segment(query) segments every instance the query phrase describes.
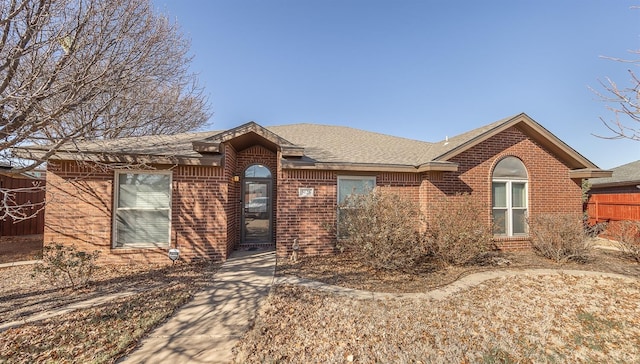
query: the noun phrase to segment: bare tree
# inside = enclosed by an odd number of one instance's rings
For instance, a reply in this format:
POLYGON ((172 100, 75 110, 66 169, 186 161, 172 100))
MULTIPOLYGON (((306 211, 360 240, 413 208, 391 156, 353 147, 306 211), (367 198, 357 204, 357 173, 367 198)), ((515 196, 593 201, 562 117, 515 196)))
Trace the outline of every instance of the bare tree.
MULTIPOLYGON (((619 87, 616 82, 609 78, 600 82, 603 91, 593 90, 601 99, 607 103, 607 107, 613 114, 613 119, 600 118, 605 127, 613 134, 609 136, 604 136, 598 135, 598 137, 609 139, 627 139, 640 141, 640 79, 637 73, 630 67, 628 71, 630 78, 628 86, 619 87)), ((633 67, 640 66, 640 49, 629 51, 632 55, 632 59, 628 59, 609 57, 602 57, 604 58, 627 64, 633 67)), ((636 6, 631 8, 637 11, 640 7, 636 6)))
POLYGON ((34 161, 29 161, 15 171, 19 172, 37 167, 43 163, 63 145, 67 148, 80 140, 155 134, 171 134, 191 130, 204 124, 208 118, 208 101, 198 86, 195 75, 189 73, 189 42, 184 39, 177 26, 155 12, 149 0, 4 0, 0 5, 0 158, 11 158, 10 148, 29 144, 47 145, 47 152, 34 161))
MULTIPOLYGON (((155 11, 149 0, 1 0, 0 5, 0 164, 20 162, 12 173, 20 173, 41 166, 62 147, 67 150, 81 140, 157 134, 171 134, 192 130, 206 123, 209 117, 209 105, 194 75, 187 70, 192 59, 188 54, 190 44, 181 34, 177 25, 155 11), (27 145, 45 146, 45 152, 27 160, 14 158, 13 148, 27 145)), ((35 215, 34 211, 43 208, 43 204, 16 204, 17 194, 32 193, 43 186, 35 185, 27 190, 13 190, 0 187, 0 219, 10 218, 21 220, 35 215)))

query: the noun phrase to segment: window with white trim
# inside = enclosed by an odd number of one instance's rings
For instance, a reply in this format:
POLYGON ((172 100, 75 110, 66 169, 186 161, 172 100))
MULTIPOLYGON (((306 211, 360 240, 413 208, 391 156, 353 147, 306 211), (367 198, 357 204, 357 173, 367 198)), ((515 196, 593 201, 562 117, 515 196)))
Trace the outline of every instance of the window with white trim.
MULTIPOLYGON (((374 190, 376 183, 376 176, 338 176, 337 185, 337 192, 338 212, 337 210, 338 228, 340 225, 340 217, 344 210, 349 208, 343 205, 348 197, 354 195, 361 195, 369 193, 374 190)), ((338 236, 342 236, 338 230, 338 236)))
POLYGON ((521 160, 515 157, 506 157, 497 164, 494 169, 492 179, 492 198, 493 234, 500 236, 522 236, 528 233, 527 219, 528 205, 528 177, 526 169, 521 160))
POLYGON ((115 188, 113 248, 122 248, 168 247, 170 242, 171 196, 171 172, 166 171, 158 172, 147 171, 143 172, 120 171, 115 173, 115 188))

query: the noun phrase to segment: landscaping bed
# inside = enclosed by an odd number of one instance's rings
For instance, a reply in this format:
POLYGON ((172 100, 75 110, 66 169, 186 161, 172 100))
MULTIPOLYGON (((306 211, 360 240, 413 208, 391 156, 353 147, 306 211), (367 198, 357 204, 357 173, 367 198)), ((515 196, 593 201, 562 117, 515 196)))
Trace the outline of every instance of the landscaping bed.
POLYGON ((445 266, 435 261, 426 261, 414 268, 404 271, 395 271, 375 270, 363 262, 355 259, 353 255, 346 253, 330 256, 306 257, 294 263, 286 259, 279 259, 275 274, 283 276, 290 275, 355 289, 379 292, 425 292, 451 283, 467 275, 487 270, 540 268, 545 269, 566 269, 595 271, 621 274, 631 277, 640 278, 640 265, 629 259, 622 253, 615 250, 593 249, 591 258, 583 263, 572 262, 558 263, 539 256, 531 251, 507 252, 489 252, 480 259, 476 259, 473 264, 462 266, 445 266))

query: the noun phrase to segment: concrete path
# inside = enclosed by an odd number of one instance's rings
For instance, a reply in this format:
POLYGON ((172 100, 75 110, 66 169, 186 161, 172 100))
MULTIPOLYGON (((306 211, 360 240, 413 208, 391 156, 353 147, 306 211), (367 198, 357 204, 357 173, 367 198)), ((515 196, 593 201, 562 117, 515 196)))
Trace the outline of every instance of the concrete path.
POLYGON ((0 264, 0 268, 10 267, 26 265, 30 265, 42 263, 42 260, 30 260, 28 261, 19 261, 15 262, 5 263, 0 264))
POLYGON ((71 312, 80 309, 86 309, 101 305, 103 305, 108 302, 115 299, 130 296, 141 292, 139 291, 124 291, 100 296, 85 300, 80 301, 63 306, 51 309, 25 317, 22 319, 14 321, 0 323, 0 332, 11 328, 20 326, 27 323, 31 323, 43 320, 71 312))
POLYGON ((181 308, 164 324, 155 330, 140 343, 140 347, 118 363, 228 363, 233 359, 232 348, 246 331, 256 315, 261 301, 268 293, 273 281, 275 266, 275 252, 235 252, 221 267, 208 288, 196 294, 193 300, 181 308))
POLYGON ((474 287, 486 281, 503 277, 523 276, 558 275, 562 274, 574 276, 590 276, 622 279, 631 282, 637 281, 639 279, 619 274, 593 271, 550 269, 524 269, 520 270, 514 269, 501 269, 474 273, 459 279, 449 284, 431 290, 426 292, 408 293, 394 293, 376 292, 360 290, 338 286, 330 285, 320 282, 292 276, 278 277, 274 280, 274 285, 283 284, 299 285, 339 295, 360 299, 425 299, 442 300, 464 290, 474 287))

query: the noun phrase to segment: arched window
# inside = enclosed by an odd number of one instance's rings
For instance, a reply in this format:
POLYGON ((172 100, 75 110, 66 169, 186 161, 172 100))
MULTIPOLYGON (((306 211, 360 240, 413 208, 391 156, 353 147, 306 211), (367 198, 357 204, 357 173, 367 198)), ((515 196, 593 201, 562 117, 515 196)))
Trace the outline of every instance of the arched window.
POLYGON ((528 232, 527 227, 528 191, 527 193, 528 177, 527 171, 521 160, 515 157, 505 157, 495 166, 492 177, 492 202, 494 230, 494 235, 513 236, 524 235, 528 232))
POLYGON ((245 175, 244 173, 245 178, 270 178, 271 174, 270 170, 266 167, 262 165, 252 165, 245 170, 245 175))

